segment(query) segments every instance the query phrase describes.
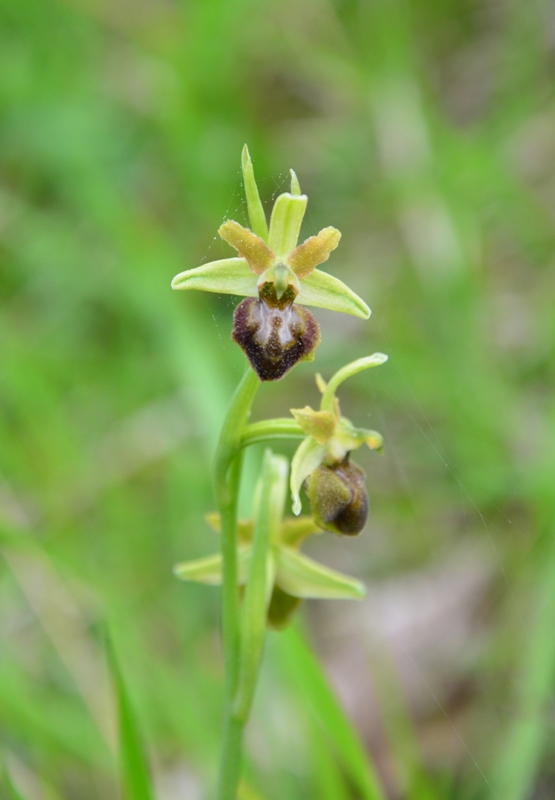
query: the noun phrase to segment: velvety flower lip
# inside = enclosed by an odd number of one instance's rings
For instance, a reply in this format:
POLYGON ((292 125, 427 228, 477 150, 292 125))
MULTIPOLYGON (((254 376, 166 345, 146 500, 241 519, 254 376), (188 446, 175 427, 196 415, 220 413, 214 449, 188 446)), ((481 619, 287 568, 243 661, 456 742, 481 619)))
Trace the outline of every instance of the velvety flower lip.
POLYGON ((292 460, 290 482, 294 513, 298 515, 301 511, 300 489, 308 478, 307 487, 315 520, 327 530, 343 533, 359 532, 346 529, 354 526, 347 519, 343 531, 333 523, 334 515, 357 514, 363 527, 368 511, 361 489, 360 473, 364 474, 360 468, 348 461, 350 453, 366 443, 373 450, 382 450, 383 438, 378 432, 363 428, 357 428, 342 414, 335 393, 340 384, 347 378, 363 370, 383 364, 387 361, 387 356, 377 352, 371 356, 359 359, 345 366, 334 375, 328 384, 318 375, 316 381, 322 395, 320 410, 315 410, 308 406, 301 409, 291 409, 292 414, 307 436, 300 444, 292 460), (324 506, 333 494, 334 512, 324 506))
POLYGON ((342 234, 336 229, 328 226, 298 246, 298 238, 307 203, 307 197, 301 193, 297 177, 292 170, 291 191, 283 193, 276 199, 268 228, 254 179, 251 160, 246 145, 243 151, 243 173, 252 231, 232 219, 220 225, 219 235, 237 251, 237 257, 222 259, 179 273, 172 281, 172 288, 180 290, 198 290, 258 298, 261 288, 266 284, 273 284, 278 301, 289 288, 294 293, 294 301, 300 305, 324 308, 353 315, 366 320, 370 315, 370 310, 364 301, 339 279, 317 268, 326 261, 338 245, 342 234))

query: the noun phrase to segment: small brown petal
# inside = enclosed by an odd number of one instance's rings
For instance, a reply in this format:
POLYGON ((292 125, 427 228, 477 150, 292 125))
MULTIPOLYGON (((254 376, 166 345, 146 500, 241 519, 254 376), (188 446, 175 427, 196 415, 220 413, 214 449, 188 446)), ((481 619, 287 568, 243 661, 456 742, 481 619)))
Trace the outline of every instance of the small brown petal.
POLYGON ((320 444, 324 444, 332 438, 336 428, 336 417, 331 412, 324 410, 315 411, 311 407, 307 406, 302 409, 290 409, 293 416, 306 434, 311 436, 320 444))
POLYGON ((330 254, 338 245, 342 234, 336 229, 332 227, 327 227, 319 232, 318 234, 309 238, 290 253, 288 260, 289 264, 299 279, 307 276, 319 265, 323 263, 328 259, 330 254))
POLYGON ((261 381, 279 380, 301 359, 310 359, 320 340, 319 326, 312 314, 306 308, 290 303, 286 305, 271 305, 264 299, 245 298, 237 307, 234 314, 234 326, 231 338, 241 346, 261 381))
POLYGON ((245 228, 238 223, 232 220, 228 220, 221 225, 218 231, 219 235, 229 244, 236 249, 240 256, 246 260, 251 270, 257 274, 261 274, 273 263, 274 255, 272 251, 262 239, 251 231, 245 228))

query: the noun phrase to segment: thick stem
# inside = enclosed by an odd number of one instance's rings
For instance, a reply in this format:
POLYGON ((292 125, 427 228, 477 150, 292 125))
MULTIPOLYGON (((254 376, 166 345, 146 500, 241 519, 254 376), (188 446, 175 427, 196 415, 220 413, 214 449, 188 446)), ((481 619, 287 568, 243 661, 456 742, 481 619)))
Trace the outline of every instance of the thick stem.
POLYGON ((225 720, 221 755, 218 792, 218 800, 236 800, 237 790, 240 778, 243 732, 245 723, 233 717, 228 713, 225 720))

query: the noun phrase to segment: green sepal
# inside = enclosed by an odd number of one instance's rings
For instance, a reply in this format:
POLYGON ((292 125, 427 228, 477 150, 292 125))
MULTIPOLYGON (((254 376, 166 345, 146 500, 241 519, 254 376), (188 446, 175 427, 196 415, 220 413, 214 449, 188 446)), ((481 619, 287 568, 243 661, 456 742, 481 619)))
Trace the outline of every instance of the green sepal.
POLYGON ((295 196, 301 195, 302 194, 299 182, 296 174, 294 170, 290 168, 291 184, 291 188, 290 193, 295 196))
POLYGON ((388 360, 387 356, 381 353, 375 353, 373 355, 359 359, 348 364, 338 371, 335 374, 328 383, 323 394, 321 405, 321 410, 333 410, 335 393, 340 384, 350 377, 364 370, 383 364, 388 360))
MULTIPOLYGON (((222 558, 221 554, 216 554, 204 558, 183 562, 174 566, 173 571, 174 575, 180 580, 197 582, 212 585, 221 585, 222 581, 222 558)), ((251 545, 238 547, 238 581, 241 586, 246 583, 247 575, 252 553, 252 546, 251 545)))
POLYGON ((255 178, 252 162, 247 145, 245 144, 242 151, 242 169, 245 193, 247 202, 247 208, 252 231, 268 243, 268 226, 255 178))
POLYGON ((175 276, 171 284, 173 290, 198 290, 218 293, 252 297, 258 297, 257 276, 249 267, 245 259, 237 257, 228 259, 223 259, 208 263, 196 268, 182 272, 175 276))
POLYGON ((291 251, 296 247, 308 199, 306 195, 293 195, 289 193, 284 193, 276 199, 271 215, 268 245, 278 258, 285 260, 291 251))
POLYGON ((323 532, 321 528, 315 522, 311 516, 305 515, 296 518, 286 517, 283 521, 280 533, 280 544, 291 547, 298 547, 304 540, 310 536, 320 534, 323 532))
POLYGON ((371 313, 369 308, 364 301, 345 284, 341 281, 328 273, 316 269, 306 277, 302 279, 300 291, 296 299, 299 304, 318 307, 349 314, 362 319, 368 319, 371 313))
MULTIPOLYGON (((253 532, 254 523, 252 519, 238 519, 236 524, 237 532, 237 539, 240 544, 252 542, 253 532)), ((205 520, 211 529, 217 533, 221 533, 221 516, 219 512, 213 511, 204 515, 205 520)))
POLYGON ((291 472, 290 485, 293 503, 293 513, 298 516, 302 509, 299 493, 304 480, 322 463, 326 453, 326 446, 318 444, 312 437, 307 437, 298 447, 293 457, 291 464, 291 472))
POLYGON ((277 552, 276 559, 277 563, 276 582, 285 592, 295 597, 307 599, 362 599, 366 593, 366 589, 360 581, 328 568, 290 548, 280 548, 277 552))

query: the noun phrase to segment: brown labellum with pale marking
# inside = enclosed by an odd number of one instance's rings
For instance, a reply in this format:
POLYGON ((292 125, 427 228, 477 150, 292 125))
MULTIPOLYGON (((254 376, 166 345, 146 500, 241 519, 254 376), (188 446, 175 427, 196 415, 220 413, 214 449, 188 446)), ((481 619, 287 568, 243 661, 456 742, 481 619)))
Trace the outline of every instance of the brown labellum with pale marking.
POLYGON ((366 476, 362 468, 350 461, 348 455, 340 464, 332 466, 322 465, 313 472, 308 479, 307 492, 314 521, 325 530, 339 534, 356 535, 361 532, 367 522, 369 503, 365 482, 366 476))
POLYGON ((259 293, 259 298, 245 298, 235 310, 232 338, 243 350, 261 381, 279 380, 300 360, 310 360, 320 340, 320 333, 317 321, 306 308, 294 304, 295 294, 290 286, 278 300, 273 284, 264 284, 259 293))

